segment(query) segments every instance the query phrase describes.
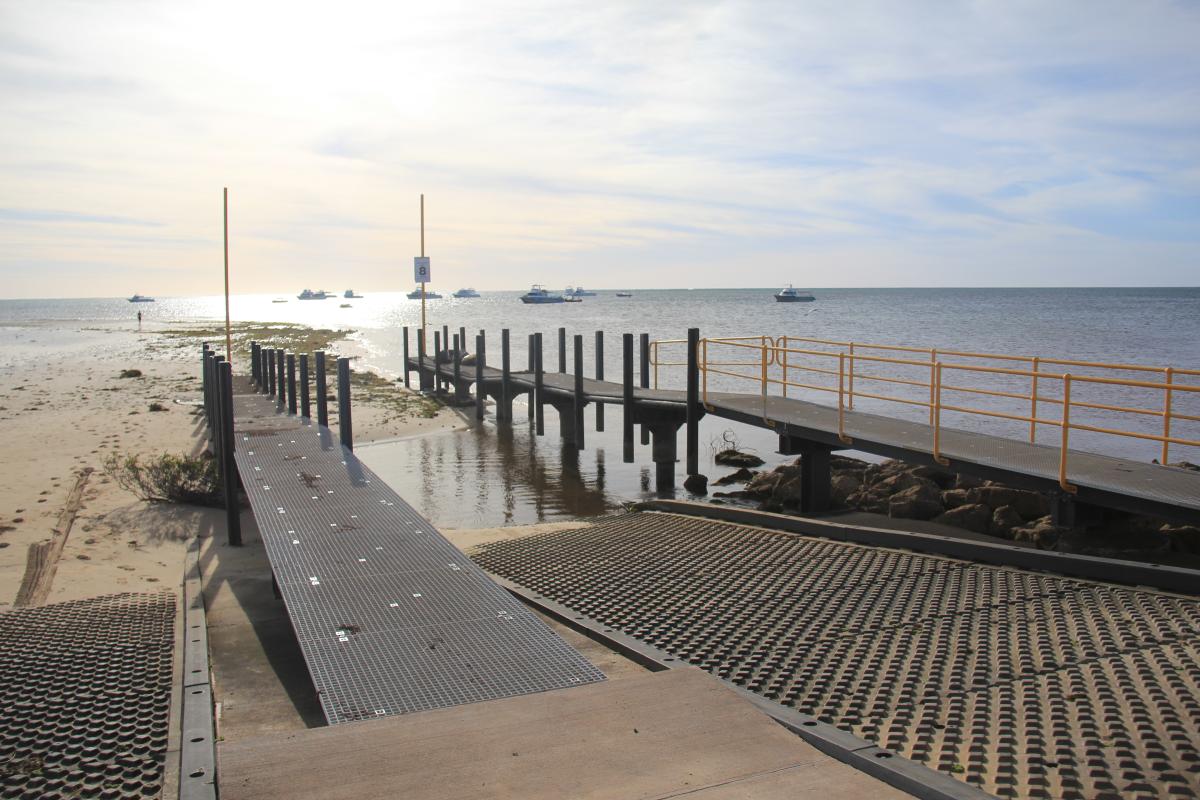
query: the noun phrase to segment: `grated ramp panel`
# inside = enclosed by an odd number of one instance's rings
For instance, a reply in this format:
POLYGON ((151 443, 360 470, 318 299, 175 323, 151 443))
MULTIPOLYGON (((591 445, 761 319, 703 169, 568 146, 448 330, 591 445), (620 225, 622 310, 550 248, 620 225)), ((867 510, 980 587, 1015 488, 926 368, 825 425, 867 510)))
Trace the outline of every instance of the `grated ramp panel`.
POLYGON ((65 798, 88 797, 135 798, 158 796, 162 789, 173 679, 175 598, 166 594, 121 594, 0 612, 0 770, 0 798, 65 798))
POLYGON ((248 422, 260 435, 238 434, 235 457, 285 604, 329 723, 337 723, 574 686, 605 679, 600 672, 494 582, 331 435, 330 430, 314 425, 268 434, 255 419, 248 422))
POLYGON ((592 527, 484 545, 475 557, 485 568, 723 678, 1003 797, 1190 797, 1200 790, 1200 600, 904 552, 818 540, 746 526, 660 513, 634 513, 608 519, 592 527))

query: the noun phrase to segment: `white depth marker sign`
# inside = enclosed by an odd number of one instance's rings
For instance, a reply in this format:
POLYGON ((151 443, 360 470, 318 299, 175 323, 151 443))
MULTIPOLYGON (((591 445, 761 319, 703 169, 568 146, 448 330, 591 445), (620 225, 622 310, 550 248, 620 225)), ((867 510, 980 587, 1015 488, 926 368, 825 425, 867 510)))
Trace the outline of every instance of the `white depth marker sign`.
POLYGON ((414 282, 419 283, 426 283, 431 282, 430 260, 429 257, 414 257, 414 282))

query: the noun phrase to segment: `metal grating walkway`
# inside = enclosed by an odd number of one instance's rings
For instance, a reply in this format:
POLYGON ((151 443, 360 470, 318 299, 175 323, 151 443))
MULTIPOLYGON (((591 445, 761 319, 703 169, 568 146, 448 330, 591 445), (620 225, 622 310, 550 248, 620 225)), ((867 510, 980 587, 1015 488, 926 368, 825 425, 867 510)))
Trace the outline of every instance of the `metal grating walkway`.
POLYGON ((563 688, 604 679, 603 675, 508 593, 499 587, 339 442, 326 428, 276 414, 274 401, 256 394, 236 397, 237 464, 282 595, 327 719, 331 724, 563 688))
POLYGON ((1200 600, 906 552, 848 544, 671 514, 633 513, 608 519, 592 527, 485 545, 475 557, 484 567, 580 613, 765 696, 1003 797, 1072 798, 1195 797, 1200 785, 1200 600))

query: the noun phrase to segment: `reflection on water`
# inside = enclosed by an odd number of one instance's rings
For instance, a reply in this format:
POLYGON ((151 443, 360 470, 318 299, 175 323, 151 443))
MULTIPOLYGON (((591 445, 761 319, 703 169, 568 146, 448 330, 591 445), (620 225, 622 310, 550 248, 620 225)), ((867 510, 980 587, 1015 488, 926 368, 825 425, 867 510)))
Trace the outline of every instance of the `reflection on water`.
MULTIPOLYGON (((591 517, 611 512, 625 502, 655 497, 650 447, 635 437, 635 464, 623 463, 620 409, 608 409, 605 433, 594 432, 594 408, 587 408, 586 449, 580 450, 561 444, 556 413, 547 406, 545 436, 534 436, 527 421, 527 406, 515 402, 513 425, 495 425, 490 419, 465 431, 429 435, 412 439, 358 446, 355 453, 435 525, 457 528, 487 527, 591 517)), ((707 417, 701 424, 700 470, 712 479, 731 471, 712 462, 716 449, 708 444, 721 438, 723 432, 734 427, 743 449, 752 449, 772 466, 792 459, 775 453, 776 440, 770 432, 707 417)), ((688 495, 682 489, 684 435, 679 433, 678 497, 688 495)))

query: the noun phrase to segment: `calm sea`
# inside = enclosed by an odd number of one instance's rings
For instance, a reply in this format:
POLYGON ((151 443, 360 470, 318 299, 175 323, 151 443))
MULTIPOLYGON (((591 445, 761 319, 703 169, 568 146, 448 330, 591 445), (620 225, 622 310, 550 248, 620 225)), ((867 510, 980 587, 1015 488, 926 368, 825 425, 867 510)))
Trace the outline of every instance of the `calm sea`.
MULTIPOLYGON (((680 339, 694 326, 706 337, 795 337, 789 357, 789 394, 835 405, 837 358, 814 354, 836 348, 800 339, 856 343, 855 408, 924 420, 926 408, 868 397, 874 395, 927 402, 930 368, 869 358, 943 362, 943 386, 999 393, 944 390, 943 403, 1002 414, 1029 415, 1029 401, 1005 395, 1028 396, 1031 378, 1019 375, 986 375, 949 366, 955 364, 1029 370, 1031 362, 974 359, 945 353, 955 351, 1200 370, 1200 288, 1140 289, 821 289, 813 303, 783 304, 772 301, 773 289, 637 290, 627 299, 608 289, 580 303, 537 306, 521 305, 518 292, 485 292, 481 299, 442 299, 426 303, 429 326, 466 327, 471 349, 478 330, 487 330, 489 361, 498 362, 500 328, 511 329, 514 368, 524 368, 528 333, 544 333, 546 368, 557 368, 557 329, 583 335, 586 375, 593 376, 595 331, 604 332, 605 376, 620 380, 622 333, 648 333, 652 339, 680 339), (870 349, 867 343, 912 347, 925 352, 870 349)), ((586 449, 578 454, 560 448, 552 426, 545 438, 530 437, 519 408, 517 426, 500 432, 488 424, 472 431, 362 448, 361 455, 438 524, 468 526, 524 522, 599 513, 649 492, 651 468, 648 449, 640 447, 636 465, 621 464, 619 410, 609 409, 605 435, 590 430, 586 449)), ((232 315, 236 320, 288 322, 353 329, 368 365, 394 376, 401 370, 401 327, 420 325, 420 304, 397 293, 365 293, 363 299, 300 301, 293 296, 247 295, 232 298, 232 315)), ((0 323, 7 327, 46 320, 132 322, 140 310, 148 321, 172 322, 224 319, 221 297, 163 298, 152 304, 131 304, 122 299, 0 300, 0 323)), ((1073 412, 1073 421, 1147 434, 1162 433, 1163 392, 1075 383, 1071 400, 1141 409, 1136 415, 1089 408, 1073 412)), ((1072 431, 1072 446, 1146 461, 1159 455, 1160 444, 1146 440, 1072 431)), ((707 451, 728 432, 775 464, 771 439, 764 431, 708 420, 701 435, 707 451)), ((993 416, 945 412, 942 424, 1028 438, 1029 424, 993 416)), ((729 363, 723 371, 759 376, 759 348, 712 345, 708 358, 729 363)), ((1061 381, 1040 380, 1040 419, 1060 418, 1061 381)), ((710 389, 759 391, 759 383, 710 373, 710 389)), ((1172 410, 1200 417, 1200 395, 1174 392, 1172 410)), ((658 370, 659 385, 680 387, 684 376, 678 367, 664 366, 658 370)), ((1200 440, 1200 425, 1184 420, 1173 423, 1173 435, 1200 440)), ((1042 364, 1042 371, 1087 375, 1101 374, 1083 366, 1042 364)), ((1198 449, 1173 445, 1170 459, 1200 460, 1198 449)), ((1039 427, 1038 442, 1057 442, 1058 428, 1039 427)), ((1162 382, 1165 373, 1121 373, 1123 377, 1162 382)), ((682 348, 663 346, 661 361, 681 360, 682 348)), ((773 363, 767 372, 774 381, 782 379, 782 363, 773 363)), ((723 471, 709 464, 701 469, 713 477, 723 471)), ((1196 385, 1200 378, 1176 378, 1196 385)))

